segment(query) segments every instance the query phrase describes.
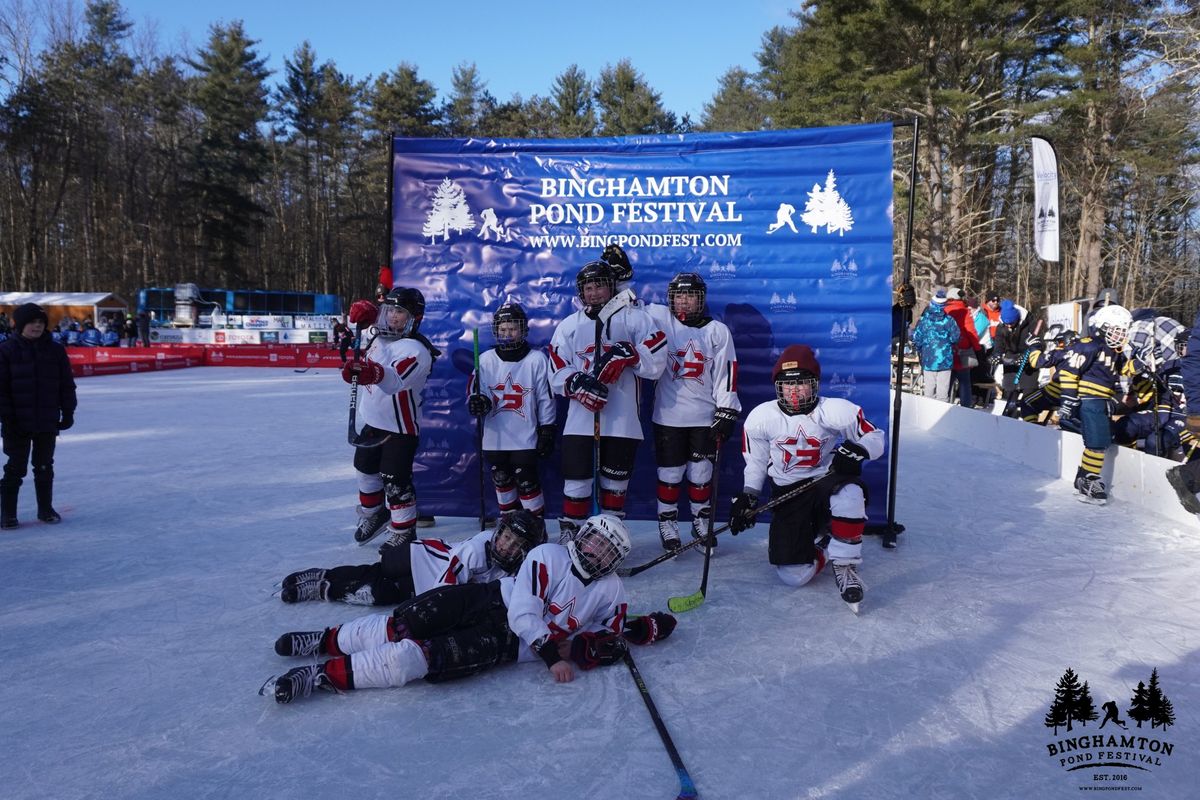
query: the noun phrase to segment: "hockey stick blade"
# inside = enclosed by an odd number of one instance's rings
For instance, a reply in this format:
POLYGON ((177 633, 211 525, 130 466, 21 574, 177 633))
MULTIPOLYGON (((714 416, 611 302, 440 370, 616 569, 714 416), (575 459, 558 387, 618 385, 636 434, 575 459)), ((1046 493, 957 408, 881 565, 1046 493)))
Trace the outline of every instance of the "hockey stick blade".
POLYGON ((676 770, 680 785, 680 790, 676 800, 697 800, 698 792, 662 719, 629 650, 625 650, 623 658, 636 685, 673 766, 676 770))
POLYGON ((703 592, 698 591, 691 595, 670 597, 667 604, 669 609, 675 613, 681 613, 693 610, 701 605, 705 601, 706 597, 703 592))
POLYGON ((381 446, 393 435, 391 432, 374 429, 371 433, 361 432, 357 434, 351 439, 350 444, 359 448, 372 448, 381 446))

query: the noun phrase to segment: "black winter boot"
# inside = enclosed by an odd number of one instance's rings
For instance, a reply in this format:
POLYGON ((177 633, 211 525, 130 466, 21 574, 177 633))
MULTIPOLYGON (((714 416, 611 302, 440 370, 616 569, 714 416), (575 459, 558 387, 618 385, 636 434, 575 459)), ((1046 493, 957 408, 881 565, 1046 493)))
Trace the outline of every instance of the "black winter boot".
POLYGON ((17 507, 20 484, 19 478, 14 484, 10 479, 0 480, 0 529, 10 529, 17 528, 19 524, 17 518, 17 507))
POLYGON ((52 505, 53 489, 53 480, 35 480, 35 487, 38 509, 37 517, 40 521, 51 524, 57 524, 62 520, 61 516, 55 511, 52 505))

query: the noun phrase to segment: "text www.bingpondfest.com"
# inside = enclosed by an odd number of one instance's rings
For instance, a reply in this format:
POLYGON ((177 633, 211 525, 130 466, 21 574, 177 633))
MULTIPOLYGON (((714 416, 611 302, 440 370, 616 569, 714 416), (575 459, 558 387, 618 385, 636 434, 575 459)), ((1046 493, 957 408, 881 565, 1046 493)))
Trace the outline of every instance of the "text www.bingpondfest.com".
POLYGON ((681 248, 706 247, 740 247, 742 243, 742 233, 690 234, 655 234, 607 234, 601 235, 585 234, 581 235, 569 234, 545 234, 529 236, 530 246, 542 248, 566 248, 601 249, 610 244, 616 244, 624 248, 677 247, 681 248))

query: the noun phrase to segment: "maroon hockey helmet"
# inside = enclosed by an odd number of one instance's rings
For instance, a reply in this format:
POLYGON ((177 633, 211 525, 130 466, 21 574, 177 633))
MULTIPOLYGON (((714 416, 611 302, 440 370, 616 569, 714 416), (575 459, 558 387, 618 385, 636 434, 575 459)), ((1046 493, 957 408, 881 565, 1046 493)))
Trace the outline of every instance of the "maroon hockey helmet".
POLYGON ((789 414, 808 414, 817 406, 819 394, 820 365, 812 348, 807 345, 794 344, 786 347, 779 357, 772 371, 772 377, 775 385, 777 400, 782 410, 789 414))

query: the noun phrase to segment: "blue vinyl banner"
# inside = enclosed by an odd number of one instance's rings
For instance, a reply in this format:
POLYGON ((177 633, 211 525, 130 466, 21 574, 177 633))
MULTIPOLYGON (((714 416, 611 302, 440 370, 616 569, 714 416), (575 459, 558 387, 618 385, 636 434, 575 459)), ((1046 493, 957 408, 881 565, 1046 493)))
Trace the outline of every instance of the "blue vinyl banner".
MULTIPOLYGON (((697 272, 707 281, 709 313, 731 328, 739 362, 738 389, 744 416, 758 404, 775 400, 770 372, 781 350, 791 343, 807 343, 815 349, 822 367, 821 393, 859 403, 874 426, 887 428, 892 257, 892 126, 882 124, 784 131, 646 136, 577 140, 393 139, 392 267, 395 286, 416 286, 428 303, 421 330, 441 351, 426 389, 415 480, 421 513, 477 516, 480 496, 474 420, 467 413, 465 396, 473 361, 473 330, 479 328, 482 351, 492 346, 490 315, 506 299, 522 303, 530 317, 530 345, 546 348, 558 322, 577 310, 575 274, 613 241, 625 249, 634 268, 633 289, 643 303, 665 303, 668 281, 679 271, 697 272)), ((632 518, 654 518, 656 477, 651 429, 652 384, 642 384, 642 440, 626 508, 632 518)), ((726 518, 729 499, 742 488, 739 438, 722 448, 718 520, 726 518)), ((865 468, 872 520, 885 519, 887 456, 865 468)), ((542 469, 548 520, 561 513, 560 451, 542 469)), ((483 491, 489 514, 496 510, 490 480, 483 491)), ((559 430, 566 417, 565 400, 559 399, 559 430)))

